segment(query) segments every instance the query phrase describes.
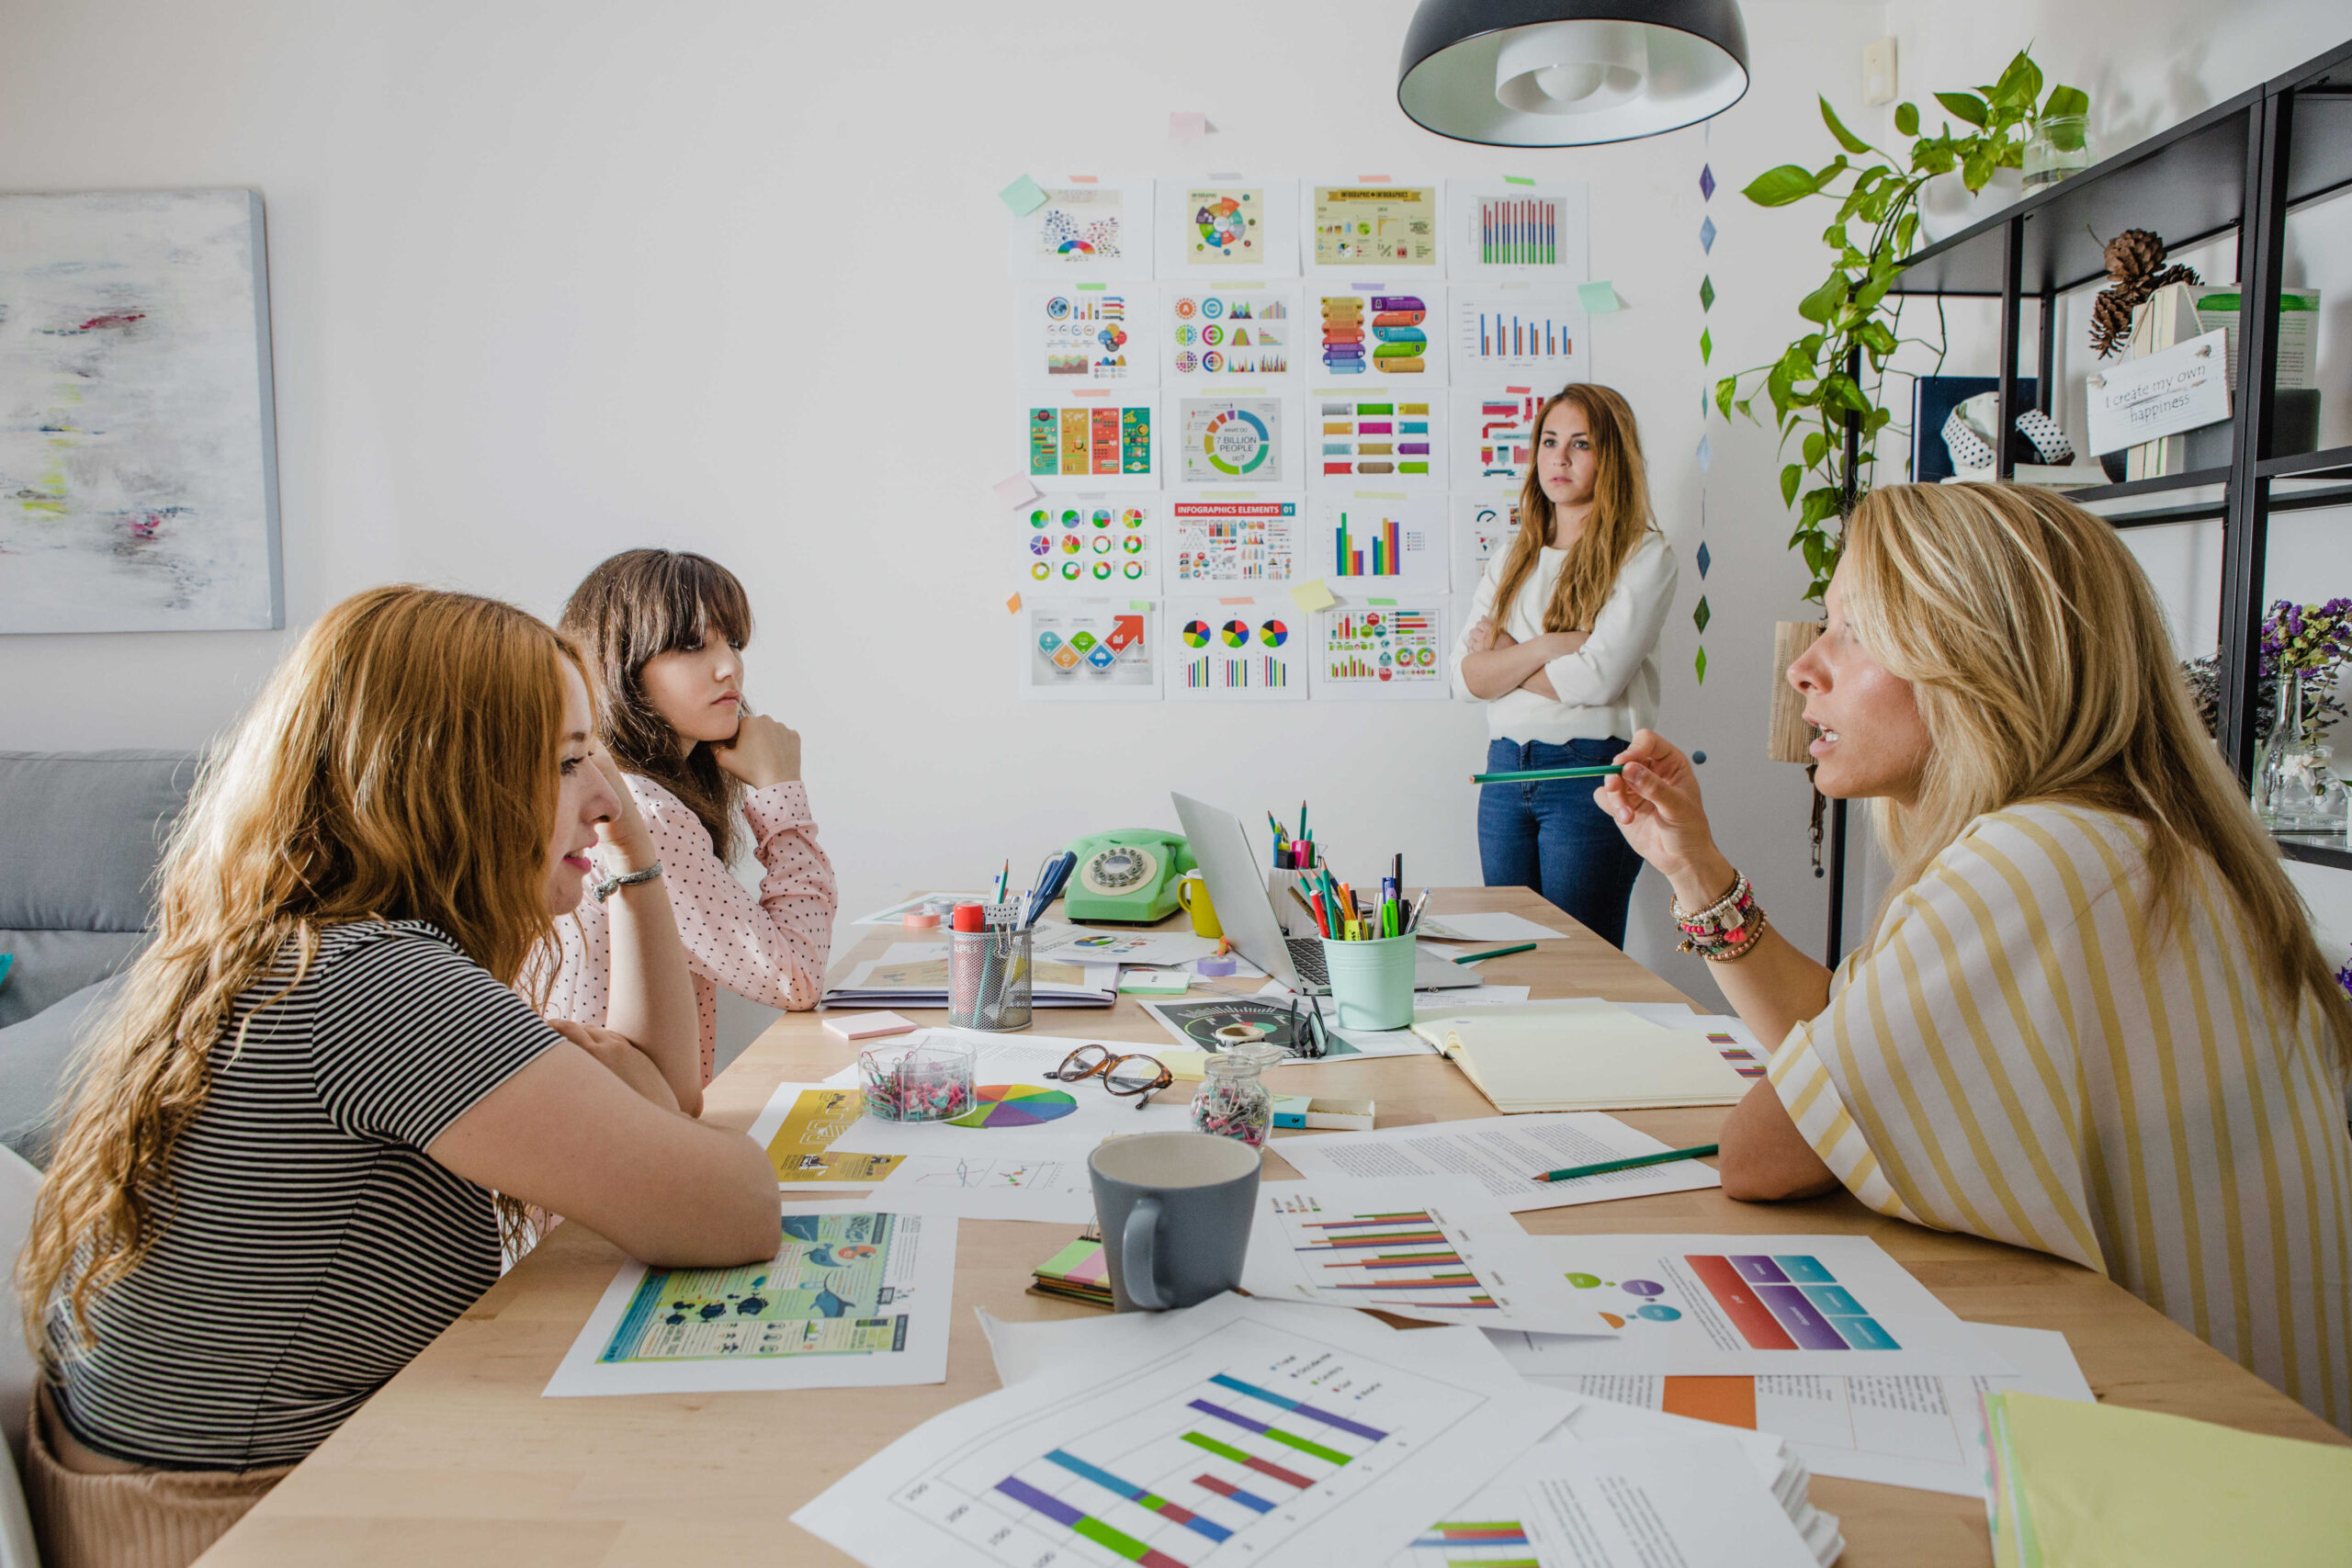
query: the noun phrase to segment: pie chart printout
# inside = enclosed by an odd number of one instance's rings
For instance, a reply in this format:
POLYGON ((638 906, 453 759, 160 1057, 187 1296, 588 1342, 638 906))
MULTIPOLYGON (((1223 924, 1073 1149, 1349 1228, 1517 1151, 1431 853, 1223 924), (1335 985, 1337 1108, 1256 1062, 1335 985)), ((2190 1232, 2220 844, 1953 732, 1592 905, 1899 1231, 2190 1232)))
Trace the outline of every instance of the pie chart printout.
POLYGON ((1073 1113, 1077 1102, 1069 1092, 1026 1084, 980 1085, 976 1091, 977 1105, 970 1112, 954 1119, 952 1124, 967 1127, 994 1128, 1029 1127, 1045 1124, 1073 1113))

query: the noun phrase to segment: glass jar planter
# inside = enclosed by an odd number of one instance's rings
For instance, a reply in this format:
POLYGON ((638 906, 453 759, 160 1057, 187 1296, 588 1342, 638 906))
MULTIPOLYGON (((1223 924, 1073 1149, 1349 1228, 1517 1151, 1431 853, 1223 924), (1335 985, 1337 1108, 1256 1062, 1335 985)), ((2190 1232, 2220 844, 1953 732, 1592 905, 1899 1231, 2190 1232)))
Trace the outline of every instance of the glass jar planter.
POLYGON ((2029 195, 2059 182, 2072 174, 2088 166, 2093 160, 2085 116, 2049 116, 2037 122, 2033 135, 2022 151, 2023 190, 2029 195))
POLYGON ((2276 720, 2262 755, 2256 796, 2256 812, 2264 826, 2275 832, 2342 832, 2346 825, 2346 786, 2326 763, 2324 738, 2305 726, 2301 670, 2287 671, 2279 682, 2279 702, 2276 720))

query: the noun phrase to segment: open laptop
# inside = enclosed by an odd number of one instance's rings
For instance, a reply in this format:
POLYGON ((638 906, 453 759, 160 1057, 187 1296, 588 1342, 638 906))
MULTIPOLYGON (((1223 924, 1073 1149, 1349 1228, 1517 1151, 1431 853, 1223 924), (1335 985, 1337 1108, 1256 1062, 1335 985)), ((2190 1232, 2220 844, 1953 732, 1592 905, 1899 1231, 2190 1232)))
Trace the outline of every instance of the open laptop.
MULTIPOLYGON (((1177 793, 1171 797, 1225 935, 1235 950, 1278 982, 1301 994, 1329 995, 1319 938, 1284 936, 1275 918, 1254 852, 1238 818, 1177 793)), ((1414 983, 1416 990, 1455 988, 1479 985, 1479 976, 1463 966, 1417 952, 1414 983)))

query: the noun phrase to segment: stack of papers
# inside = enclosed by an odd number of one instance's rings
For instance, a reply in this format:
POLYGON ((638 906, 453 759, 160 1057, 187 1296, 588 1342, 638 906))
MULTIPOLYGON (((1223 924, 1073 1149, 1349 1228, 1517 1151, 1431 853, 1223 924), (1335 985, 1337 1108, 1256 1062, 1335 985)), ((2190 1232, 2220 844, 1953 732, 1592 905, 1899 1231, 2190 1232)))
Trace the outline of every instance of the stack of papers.
MULTIPOLYGON (((824 992, 820 1007, 873 1007, 945 1008, 949 1006, 949 963, 945 948, 937 944, 897 944, 889 955, 860 964, 843 984, 824 992), (899 948, 914 947, 913 954, 899 955, 899 948)), ((1110 1007, 1118 999, 1116 964, 1086 964, 1034 960, 1031 970, 1032 1006, 1036 1009, 1110 1007)))
POLYGON ((2164 1414, 2045 1398, 2021 1392, 1995 1392, 1983 1396, 1990 1448, 1995 1559, 1998 1568, 2037 1568, 2045 1563, 2078 1568, 2159 1568, 2168 1564, 2261 1563, 2266 1568, 2309 1568, 2343 1563, 2352 1545, 2352 1449, 2246 1432, 2164 1414))
POLYGON ((1609 1001, 1588 998, 1484 1008, 1449 1017, 1418 1014, 1413 1032, 1451 1056, 1498 1111, 1509 1112, 1730 1105, 1745 1095, 1764 1065, 1746 1044, 1720 1043, 1704 1032, 1660 1027, 1609 1001))
POLYGON ((1546 1171, 1667 1152, 1668 1145, 1610 1116, 1596 1111, 1466 1120, 1283 1138, 1275 1150, 1307 1179, 1467 1176, 1512 1213, 1719 1186, 1718 1172, 1694 1158, 1548 1182, 1534 1178, 1546 1171))

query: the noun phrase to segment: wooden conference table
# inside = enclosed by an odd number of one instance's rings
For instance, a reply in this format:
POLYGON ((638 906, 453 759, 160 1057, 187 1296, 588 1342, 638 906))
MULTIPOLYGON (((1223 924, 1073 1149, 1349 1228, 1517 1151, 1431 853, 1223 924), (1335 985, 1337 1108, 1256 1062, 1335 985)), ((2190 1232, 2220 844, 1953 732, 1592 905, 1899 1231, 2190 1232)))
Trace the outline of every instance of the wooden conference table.
MULTIPOLYGON (((1069 1240, 1076 1226, 960 1221, 948 1382, 942 1385, 750 1393, 543 1400, 539 1393, 623 1259, 616 1249, 579 1224, 563 1224, 302 1464, 203 1559, 205 1566, 433 1563, 438 1568, 521 1568, 525 1564, 843 1563, 851 1561, 787 1521, 797 1508, 887 1443, 927 1418, 1000 1386, 973 1306, 1007 1319, 1080 1318, 1092 1309, 1025 1293, 1032 1269, 1069 1240)), ((2346 1440, 2319 1419, 2105 1279, 2045 1256, 1881 1219, 1846 1194, 1777 1205, 1744 1205, 1711 1190, 1528 1213, 1521 1217, 1535 1233, 1837 1233, 1870 1235, 1965 1320, 2064 1330, 2091 1387, 2106 1401, 2312 1440, 2346 1440)), ((1812 1497, 1843 1520, 1849 1568, 1990 1562, 1984 1506, 1974 1499, 1816 1476, 1812 1497)), ((1492 1115, 1491 1108, 1452 1065, 1434 1058, 1394 1058, 1270 1071, 1277 1089, 1377 1100, 1380 1126, 1492 1115)), ((747 1129, 778 1082, 816 1080, 849 1063, 854 1048, 822 1032, 817 1014, 791 1014, 770 1028, 710 1088, 706 1119, 747 1129)), ((1636 964, 1579 929, 1575 938, 1482 965, 1489 983, 1635 1002, 1688 999, 1636 964)), ((1165 1034, 1131 998, 1109 1011, 1039 1012, 1034 1032, 1168 1044, 1165 1034)), ((1506 908, 1557 929, 1574 924, 1526 890, 1441 889, 1430 913, 1506 908)), ((1723 1111, 1622 1112, 1625 1121, 1678 1147, 1713 1140, 1723 1111)), ((907 933, 876 930, 835 964, 840 973, 907 933)), ((1276 1157, 1270 1179, 1296 1174, 1276 1157)))

